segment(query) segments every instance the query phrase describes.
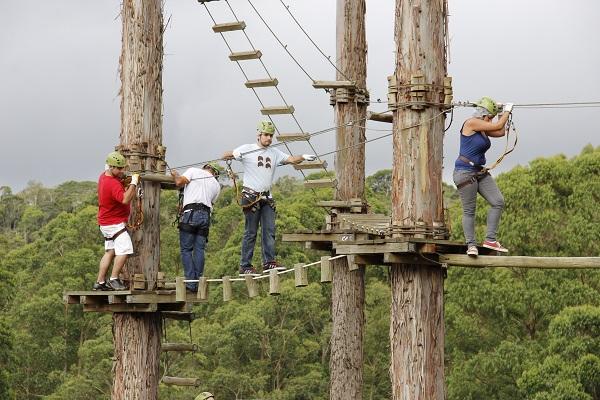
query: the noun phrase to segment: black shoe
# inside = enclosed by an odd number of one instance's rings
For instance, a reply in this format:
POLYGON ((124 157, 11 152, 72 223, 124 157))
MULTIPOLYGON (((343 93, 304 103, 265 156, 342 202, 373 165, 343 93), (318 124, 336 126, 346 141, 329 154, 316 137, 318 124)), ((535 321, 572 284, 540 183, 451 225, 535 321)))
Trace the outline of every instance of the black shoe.
POLYGON ((269 274, 271 270, 284 271, 286 268, 283 266, 274 261, 273 262, 269 262, 264 264, 263 269, 263 274, 269 274))
POLYGON ((240 267, 239 274, 239 276, 260 276, 261 274, 257 272, 255 268, 252 266, 247 266, 245 267, 240 267))
POLYGON ((113 289, 106 282, 98 283, 100 282, 95 282, 93 285, 93 286, 92 290, 97 291, 112 291, 113 289))
POLYGON ((127 288, 122 282, 119 278, 115 279, 111 278, 108 282, 108 284, 113 290, 117 290, 119 291, 123 290, 127 290, 127 288))

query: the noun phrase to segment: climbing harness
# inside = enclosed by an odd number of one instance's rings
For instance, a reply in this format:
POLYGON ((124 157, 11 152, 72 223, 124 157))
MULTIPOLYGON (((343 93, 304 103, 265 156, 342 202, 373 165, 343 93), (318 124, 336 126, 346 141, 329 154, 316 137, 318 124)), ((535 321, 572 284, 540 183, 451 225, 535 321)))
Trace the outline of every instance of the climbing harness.
MULTIPOLYGON (((205 237, 208 242, 209 231, 209 227, 202 227, 199 225, 194 225, 186 223, 180 221, 177 226, 180 231, 182 231, 205 237)), ((182 215, 189 212, 190 214, 187 220, 191 222, 194 212, 202 210, 207 212, 210 215, 211 208, 206 205, 201 203, 191 203, 183 207, 181 214, 182 215)))
POLYGON ((110 237, 109 238, 105 237, 105 241, 113 241, 119 236, 123 233, 127 232, 128 231, 127 227, 125 227, 118 231, 110 237))
POLYGON ((227 166, 226 170, 229 177, 232 181, 233 185, 235 189, 235 196, 237 204, 244 210, 251 208, 253 212, 258 208, 257 205, 263 200, 269 200, 269 198, 273 202, 272 206, 274 207, 274 201, 271 196, 269 192, 256 192, 249 188, 243 187, 241 194, 237 183, 236 176, 231 167, 232 160, 227 160, 226 162, 227 166), (244 204, 244 199, 249 202, 244 204))

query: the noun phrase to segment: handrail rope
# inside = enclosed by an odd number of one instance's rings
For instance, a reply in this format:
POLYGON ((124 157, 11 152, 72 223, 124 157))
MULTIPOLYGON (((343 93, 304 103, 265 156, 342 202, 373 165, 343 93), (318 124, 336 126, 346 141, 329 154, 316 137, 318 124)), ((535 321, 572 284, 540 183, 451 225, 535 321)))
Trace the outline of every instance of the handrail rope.
POLYGON ((336 64, 331 61, 331 56, 327 56, 315 42, 306 31, 300 23, 295 17, 290 10, 290 6, 284 4, 283 0, 279 0, 282 5, 286 10, 294 21, 309 40, 315 47, 323 56, 335 69, 338 72, 347 80, 352 81, 347 75, 336 66, 336 64))
MULTIPOLYGON (((289 50, 287 45, 285 45, 273 30, 253 4, 251 0, 247 0, 250 5, 256 13, 257 15, 267 28, 276 40, 292 59, 296 64, 312 82, 316 82, 306 70, 293 55, 289 50)), ((226 3, 229 4, 228 0, 226 0, 226 3)))
MULTIPOLYGON (((305 264, 301 267, 305 268, 320 264, 321 262, 320 260, 315 262, 305 264)), ((269 278, 268 274, 264 275, 251 277, 253 280, 257 280, 269 278)), ((293 268, 282 271, 278 271, 277 274, 280 275, 292 272, 296 269, 293 268)), ((343 255, 339 255, 328 258, 328 262, 329 261, 345 257, 348 255, 344 254, 343 255)), ((198 279, 192 280, 194 279, 186 279, 182 281, 185 283, 198 283, 199 281, 198 279)), ((223 282, 223 279, 215 278, 207 279, 207 282, 223 282)), ((233 282, 244 281, 247 279, 243 278, 230 278, 229 281, 233 282)))

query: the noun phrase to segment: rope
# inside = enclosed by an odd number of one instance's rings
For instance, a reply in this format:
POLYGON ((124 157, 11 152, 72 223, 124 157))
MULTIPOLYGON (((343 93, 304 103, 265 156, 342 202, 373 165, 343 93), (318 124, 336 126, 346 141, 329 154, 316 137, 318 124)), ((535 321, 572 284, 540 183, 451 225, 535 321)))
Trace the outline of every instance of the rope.
POLYGON ((300 29, 305 35, 308 39, 323 56, 335 69, 342 76, 347 80, 350 81, 352 80, 339 69, 331 60, 331 56, 327 56, 315 42, 310 36, 299 22, 295 17, 290 10, 290 6, 286 5, 283 0, 279 0, 282 5, 286 10, 290 16, 300 29))
MULTIPOLYGON (((309 263, 302 266, 304 268, 306 268, 317 265, 321 263, 321 260, 315 262, 309 263)), ((280 275, 292 272, 296 269, 293 268, 282 271, 278 271, 277 274, 280 275)), ((253 276, 252 279, 257 280, 269 278, 269 275, 263 275, 259 276, 253 276)), ((328 262, 329 261, 341 258, 348 256, 344 254, 345 255, 339 255, 328 258, 328 262)), ((207 279, 207 282, 223 282, 223 279, 213 278, 211 279, 207 279)), ((245 278, 231 278, 230 281, 233 282, 238 282, 245 281, 245 278)), ((200 281, 197 279, 195 280, 191 279, 189 280, 187 279, 182 281, 185 283, 197 283, 200 281)))
POLYGON ((136 217, 134 223, 128 223, 127 226, 130 230, 135 231, 139 229, 143 223, 144 219, 143 206, 142 208, 143 190, 141 186, 137 188, 136 201, 136 217))
MULTIPOLYGON (((289 50, 287 44, 286 46, 272 29, 251 1, 252 0, 247 0, 250 5, 256 13, 257 15, 277 41, 307 77, 313 82, 315 81, 311 76, 306 70, 293 55, 289 50)), ((228 4, 230 3, 226 0, 226 3, 228 4)))

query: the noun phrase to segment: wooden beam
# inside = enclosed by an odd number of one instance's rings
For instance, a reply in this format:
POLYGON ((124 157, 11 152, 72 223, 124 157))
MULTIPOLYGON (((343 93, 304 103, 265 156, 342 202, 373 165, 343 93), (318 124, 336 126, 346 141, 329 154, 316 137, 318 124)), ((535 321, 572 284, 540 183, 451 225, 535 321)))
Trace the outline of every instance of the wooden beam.
POLYGON ((141 180, 144 181, 162 183, 169 183, 174 184, 174 177, 170 175, 158 174, 145 174, 141 175, 141 180))
POLYGON ((156 312, 158 308, 157 304, 85 304, 83 308, 83 312, 108 312, 113 313, 122 312, 126 313, 139 312, 156 312))
POLYGON ((466 255, 448 254, 439 257, 439 261, 446 264, 466 267, 485 268, 503 267, 512 268, 554 269, 586 269, 591 268, 596 269, 600 268, 600 257, 538 257, 516 256, 485 256, 471 257, 466 255))
POLYGON ((383 113, 367 112, 367 118, 370 120, 376 121, 380 122, 393 123, 393 115, 390 113, 383 113))

